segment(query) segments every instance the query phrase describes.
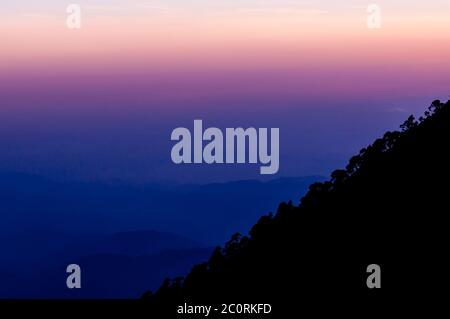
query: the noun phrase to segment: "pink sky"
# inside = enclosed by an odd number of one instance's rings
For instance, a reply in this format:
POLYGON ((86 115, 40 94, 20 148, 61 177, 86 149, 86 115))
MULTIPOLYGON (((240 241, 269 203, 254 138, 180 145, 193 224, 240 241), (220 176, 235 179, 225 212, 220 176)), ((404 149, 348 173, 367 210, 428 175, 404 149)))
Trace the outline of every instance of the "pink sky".
MULTIPOLYGON (((367 94, 376 90, 378 94, 387 94, 394 88, 405 94, 419 90, 426 94, 447 88, 450 83, 450 19, 442 12, 398 11, 383 10, 381 29, 371 30, 366 27, 367 14, 363 6, 335 12, 327 11, 325 7, 290 10, 281 8, 255 11, 222 11, 199 16, 185 11, 172 10, 155 16, 137 15, 111 15, 111 10, 88 7, 82 17, 82 29, 70 30, 65 25, 65 14, 8 14, 2 19, 0 33, 2 48, 0 55, 0 81, 13 89, 28 84, 42 90, 58 87, 62 90, 81 87, 95 89, 95 80, 78 80, 89 78, 107 78, 112 87, 120 90, 120 83, 139 74, 146 74, 142 81, 152 83, 161 79, 167 83, 160 91, 171 95, 176 87, 181 95, 185 91, 191 94, 209 87, 211 95, 239 90, 243 83, 253 83, 244 90, 255 94, 259 91, 286 94, 301 92, 317 94, 321 92, 355 94, 367 94)), ((135 86, 146 88, 145 82, 135 86)))
POLYGON ((15 73, 38 71, 52 73, 95 70, 106 71, 119 70, 217 70, 274 69, 298 67, 310 67, 322 69, 340 67, 358 69, 370 66, 427 69, 431 72, 450 69, 450 12, 418 12, 414 10, 389 10, 389 6, 382 11, 382 29, 371 30, 366 27, 367 14, 363 6, 335 12, 326 10, 327 6, 298 8, 271 8, 263 10, 220 11, 202 15, 175 9, 155 15, 111 15, 112 8, 87 6, 82 13, 82 29, 70 31, 65 25, 66 13, 27 13, 6 15, 1 18, 0 38, 3 42, 0 57, 0 70, 15 73))
POLYGON ((46 6, 20 7, 24 0, 18 0, 0 14, 0 119, 0 145, 3 150, 0 169, 30 170, 47 174, 58 167, 65 173, 107 177, 127 175, 154 177, 159 174, 178 174, 167 160, 167 134, 173 126, 189 125, 194 118, 204 118, 209 124, 227 127, 246 125, 280 127, 290 147, 284 148, 283 169, 286 175, 322 173, 341 164, 352 154, 386 130, 397 127, 408 113, 421 113, 434 98, 446 99, 450 93, 450 2, 438 0, 430 2, 408 1, 379 1, 382 9, 382 28, 374 30, 367 29, 366 1, 269 1, 244 0, 214 1, 224 7, 203 9, 210 0, 196 0, 197 6, 192 8, 178 0, 167 0, 171 7, 157 6, 160 0, 144 4, 134 0, 102 0, 100 6, 82 1, 82 29, 70 31, 65 24, 65 8, 57 0, 45 0, 46 6), (126 154, 133 158, 122 162, 116 154, 126 154), (96 163, 104 163, 105 173, 100 173, 96 163))

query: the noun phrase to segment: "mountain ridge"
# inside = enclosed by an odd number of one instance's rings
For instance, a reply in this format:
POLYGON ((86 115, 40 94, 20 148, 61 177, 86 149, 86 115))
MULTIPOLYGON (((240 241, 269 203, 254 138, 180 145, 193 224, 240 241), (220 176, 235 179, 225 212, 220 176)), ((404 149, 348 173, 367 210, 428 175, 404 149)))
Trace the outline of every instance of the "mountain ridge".
POLYGON ((418 121, 411 115, 400 127, 401 131, 389 131, 350 159, 346 167, 332 172, 330 180, 313 184, 297 207, 290 202, 281 203, 276 213, 261 217, 246 237, 236 233, 223 247, 218 247, 207 262, 195 266, 185 278, 167 279, 154 295, 150 290, 142 296, 149 301, 148 312, 160 312, 175 318, 176 307, 184 302, 206 304, 272 302, 274 310, 273 317, 280 318, 284 315, 299 313, 298 302, 301 301, 301 310, 311 310, 325 314, 373 309, 385 311, 403 298, 411 301, 421 297, 439 295, 439 287, 445 287, 445 274, 449 264, 444 252, 449 241, 448 222, 448 200, 449 162, 450 101, 443 103, 436 99, 418 121), (370 289, 367 285, 369 267, 375 263, 381 269, 382 289, 370 289))

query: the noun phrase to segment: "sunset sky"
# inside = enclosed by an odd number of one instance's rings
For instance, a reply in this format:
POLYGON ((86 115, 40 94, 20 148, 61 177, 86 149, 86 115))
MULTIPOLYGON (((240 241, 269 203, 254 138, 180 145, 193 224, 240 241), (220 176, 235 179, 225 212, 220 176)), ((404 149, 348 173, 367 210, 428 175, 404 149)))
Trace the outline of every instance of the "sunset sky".
POLYGON ((349 156, 386 130, 394 128, 410 113, 419 114, 435 98, 446 99, 450 94, 450 0, 376 1, 382 11, 381 29, 370 29, 366 26, 368 1, 222 0, 126 0, 78 1, 82 11, 80 30, 70 30, 66 25, 68 2, 55 0, 33 1, 16 0, 12 2, 0 1, 0 148, 0 170, 23 171, 74 179, 101 179, 203 181, 257 177, 257 168, 190 168, 174 167, 170 162, 170 130, 179 126, 192 126, 194 119, 201 118, 210 126, 228 127, 241 126, 279 127, 282 136, 280 173, 284 175, 326 174, 337 165, 342 165, 349 156))

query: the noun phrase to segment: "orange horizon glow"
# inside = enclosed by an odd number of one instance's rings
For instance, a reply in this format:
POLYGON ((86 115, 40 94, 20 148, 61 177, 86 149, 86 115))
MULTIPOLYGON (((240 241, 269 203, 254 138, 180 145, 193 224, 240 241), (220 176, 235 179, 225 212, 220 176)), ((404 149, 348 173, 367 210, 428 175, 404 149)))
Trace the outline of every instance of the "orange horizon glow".
POLYGON ((305 66, 330 67, 338 66, 361 67, 374 65, 385 66, 421 67, 425 64, 432 68, 440 67, 450 68, 450 20, 443 17, 406 16, 396 15, 383 17, 382 29, 370 30, 365 26, 364 15, 358 16, 352 15, 334 16, 325 12, 293 12, 271 16, 260 14, 253 16, 247 14, 208 16, 200 18, 180 16, 160 17, 121 17, 96 16, 84 18, 81 30, 70 30, 65 25, 65 20, 60 17, 41 15, 8 16, 1 21, 0 35, 2 46, 0 57, 0 69, 14 71, 53 66, 56 70, 62 68, 77 70, 83 66, 87 69, 135 68, 176 69, 251 69, 292 68, 305 66))

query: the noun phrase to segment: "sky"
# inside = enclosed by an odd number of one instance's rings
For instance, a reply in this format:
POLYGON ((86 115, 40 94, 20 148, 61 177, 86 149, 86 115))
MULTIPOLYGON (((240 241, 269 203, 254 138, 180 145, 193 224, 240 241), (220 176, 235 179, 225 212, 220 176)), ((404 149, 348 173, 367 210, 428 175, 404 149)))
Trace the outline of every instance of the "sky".
POLYGON ((67 179, 96 180, 203 182, 259 178, 258 166, 175 166, 170 159, 170 131, 178 126, 192 127, 194 119, 203 119, 205 126, 230 127, 279 127, 281 139, 280 176, 327 174, 333 169, 343 166, 349 157, 386 130, 396 128, 410 113, 419 114, 436 98, 447 99, 450 92, 450 2, 445 0, 417 1, 392 0, 375 2, 381 9, 381 28, 369 30, 367 23, 369 1, 209 0, 115 0, 73 1, 81 6, 81 29, 67 29, 67 1, 0 1, 0 171, 20 171, 67 179))

